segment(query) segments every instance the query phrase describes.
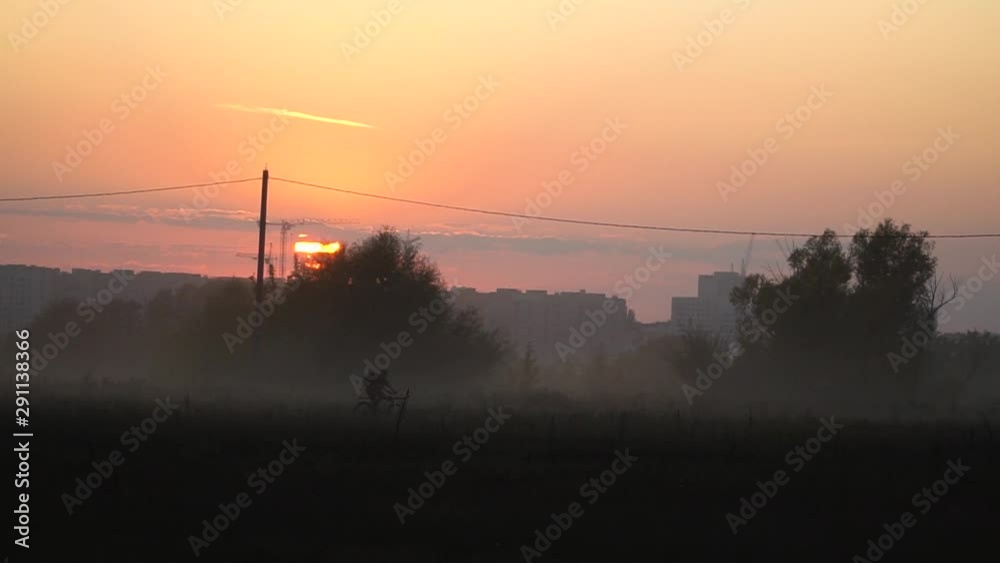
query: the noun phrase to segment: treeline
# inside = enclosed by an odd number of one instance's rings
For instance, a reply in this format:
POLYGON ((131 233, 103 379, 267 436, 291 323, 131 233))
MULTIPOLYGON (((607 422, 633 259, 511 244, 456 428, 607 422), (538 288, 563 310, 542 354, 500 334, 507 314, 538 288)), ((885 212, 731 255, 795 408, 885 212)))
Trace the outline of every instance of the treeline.
POLYGON ((994 336, 975 332, 964 335, 943 335, 941 329, 947 326, 955 312, 968 305, 982 286, 970 282, 946 281, 937 271, 937 259, 926 231, 914 232, 909 225, 886 220, 873 229, 864 229, 853 235, 845 246, 831 229, 789 252, 786 270, 770 276, 752 275, 732 294, 732 301, 738 311, 738 338, 745 355, 740 360, 755 372, 775 374, 789 389, 845 387, 852 390, 865 387, 873 394, 881 393, 918 402, 941 398, 941 388, 948 388, 947 400, 957 400, 968 383, 1000 368, 1000 343, 994 336))
POLYGON ((555 388, 568 394, 627 404, 672 401, 682 408, 745 410, 755 405, 794 409, 838 408, 870 414, 893 408, 941 412, 1000 403, 1000 338, 988 332, 944 333, 955 312, 971 306, 982 285, 976 281, 945 280, 938 272, 933 243, 926 234, 888 220, 843 239, 830 230, 789 251, 786 262, 765 275, 749 275, 730 297, 737 312, 736 334, 719 336, 683 326, 680 334, 660 338, 616 358, 599 357, 591 362, 568 362, 541 373, 528 356, 514 370, 521 385, 555 388))
POLYGON ((504 393, 504 404, 572 409, 581 403, 662 409, 665 402, 684 409, 728 409, 767 404, 780 408, 863 408, 868 413, 895 404, 939 410, 999 401, 1000 338, 990 333, 941 334, 954 312, 970 304, 981 285, 942 280, 928 235, 888 221, 843 240, 830 230, 789 251, 786 264, 767 275, 750 275, 731 297, 737 312, 737 333, 720 337, 691 330, 645 343, 633 351, 614 357, 597 351, 588 358, 542 366, 531 350, 515 353, 499 334, 486 329, 476 311, 458 309, 437 268, 414 242, 386 228, 309 267, 300 266, 288 280, 266 279, 266 302, 255 304, 253 279, 216 280, 161 293, 144 305, 119 299, 81 315, 78 302, 52 304, 32 325, 33 371, 48 381, 136 379, 193 386, 214 384, 238 393, 239 381, 266 382, 308 390, 313 383, 339 385, 338 396, 349 400, 367 369, 389 369, 394 382, 417 387, 424 397, 504 393))
POLYGON ((212 280, 205 284, 161 292, 144 305, 132 301, 116 300, 81 317, 74 302, 64 301, 48 307, 32 324, 33 370, 54 381, 59 377, 120 380, 133 377, 165 382, 204 382, 216 377, 242 377, 250 381, 296 382, 340 376, 348 389, 350 373, 363 377, 366 367, 447 381, 490 372, 503 358, 505 347, 499 336, 485 329, 476 313, 457 308, 435 265, 420 250, 416 243, 387 228, 320 260, 316 269, 301 267, 287 280, 266 279, 266 301, 256 305, 253 279, 212 280))

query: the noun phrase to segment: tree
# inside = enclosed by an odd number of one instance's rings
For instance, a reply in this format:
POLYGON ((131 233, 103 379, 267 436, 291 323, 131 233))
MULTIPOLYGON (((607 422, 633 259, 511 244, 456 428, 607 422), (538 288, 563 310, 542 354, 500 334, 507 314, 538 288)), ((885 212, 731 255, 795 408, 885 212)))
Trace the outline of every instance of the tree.
MULTIPOLYGON (((758 275, 750 276, 733 292, 732 301, 738 312, 740 334, 745 343, 770 348, 771 354, 794 372, 818 371, 821 366, 831 373, 839 371, 858 374, 862 378, 873 372, 884 371, 889 367, 888 354, 899 349, 903 338, 912 336, 916 331, 930 329, 929 339, 936 330, 935 313, 949 300, 939 292, 939 278, 935 277, 936 260, 926 232, 913 232, 908 224, 898 225, 888 218, 872 230, 864 229, 854 235, 846 251, 834 231, 827 230, 791 252, 787 258, 790 274, 768 278, 758 275), (777 304, 782 295, 794 295, 795 303, 780 312, 777 304)), ((921 361, 907 362, 906 370, 917 374, 921 361)))
POLYGON ((117 375, 129 370, 131 365, 142 360, 140 335, 142 328, 141 306, 137 302, 121 299, 115 299, 105 304, 93 300, 82 302, 63 300, 50 304, 29 325, 33 346, 31 366, 37 372, 45 372, 46 376, 54 379, 62 377, 74 378, 81 375, 91 373, 100 378, 117 375))
POLYGON ((514 388, 520 392, 526 392, 532 390, 538 385, 540 373, 537 360, 532 346, 528 344, 518 363, 513 367, 512 371, 514 388))
POLYGON ((685 328, 681 334, 670 357, 673 366, 686 383, 693 385, 696 383, 697 374, 699 370, 704 371, 711 364, 716 361, 714 356, 724 351, 724 340, 718 335, 712 333, 691 328, 685 328))
POLYGON ((338 253, 320 258, 316 269, 300 268, 295 275, 302 283, 276 314, 270 329, 276 338, 283 338, 282 353, 298 349, 313 365, 324 366, 323 371, 361 372, 365 361, 386 353, 394 366, 415 372, 453 374, 483 371, 499 361, 503 349, 495 333, 484 328, 477 313, 454 306, 454 295, 446 287, 438 269, 420 250, 418 241, 400 236, 395 230, 385 227, 362 241, 347 245, 338 253))
POLYGON ((421 252, 417 241, 403 238, 387 227, 333 255, 322 257, 319 269, 298 268, 289 280, 268 279, 268 298, 261 304, 255 303, 253 279, 222 279, 159 293, 144 305, 118 299, 97 308, 68 301, 52 305, 31 325, 33 339, 52 334, 53 343, 45 349, 60 358, 41 367, 49 375, 94 373, 98 377, 119 373, 182 377, 189 380, 220 375, 241 377, 266 376, 292 381, 314 375, 342 375, 345 384, 371 364, 392 363, 392 372, 402 371, 422 376, 467 376, 486 373, 501 360, 505 350, 496 332, 486 329, 476 311, 457 307, 436 266, 421 252))

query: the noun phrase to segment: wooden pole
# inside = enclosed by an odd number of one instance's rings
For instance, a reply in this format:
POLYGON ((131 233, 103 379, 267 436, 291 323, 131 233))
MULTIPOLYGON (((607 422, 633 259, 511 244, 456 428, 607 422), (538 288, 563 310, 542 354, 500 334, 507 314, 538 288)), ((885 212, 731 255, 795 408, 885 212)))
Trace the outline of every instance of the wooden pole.
POLYGON ((265 168, 262 175, 261 200, 259 227, 259 234, 258 257, 256 287, 255 299, 258 304, 262 303, 264 299, 264 273, 265 249, 267 209, 267 198, 269 171, 265 168))

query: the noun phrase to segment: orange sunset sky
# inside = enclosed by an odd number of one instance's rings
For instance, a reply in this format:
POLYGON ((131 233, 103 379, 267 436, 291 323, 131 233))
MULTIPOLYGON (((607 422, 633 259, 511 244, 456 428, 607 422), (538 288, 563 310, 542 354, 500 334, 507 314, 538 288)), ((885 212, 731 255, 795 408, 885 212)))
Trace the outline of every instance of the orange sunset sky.
MULTIPOLYGON (((935 233, 998 232, 1000 201, 996 158, 1000 3, 992 0, 844 0, 836 3, 787 0, 514 0, 500 3, 459 0, 228 0, 5 0, 1 18, 3 79, 2 198, 209 182, 235 170, 235 177, 258 177, 266 163, 272 175, 382 195, 520 213, 541 197, 543 215, 669 226, 805 232, 842 231, 897 180, 906 188, 883 214, 935 233), (720 196, 720 183, 770 140, 771 152, 740 188, 720 196), (399 167, 420 145, 434 149, 409 173, 399 167), (564 172, 571 180, 554 199, 539 195, 564 172), (88 138, 100 140, 78 162, 73 154, 88 138), (934 162, 920 167, 911 158, 930 155, 934 162), (266 109, 293 111, 284 122, 266 109), (582 145, 604 148, 586 157, 582 145)), ((355 221, 342 227, 301 227, 296 233, 349 242, 384 224, 418 235, 450 283, 486 289, 506 287, 612 292, 615 283, 645 263, 651 245, 674 255, 629 301, 641 321, 669 319, 670 296, 695 294, 698 274, 738 267, 747 245, 747 237, 663 233, 530 222, 517 227, 512 220, 330 193, 272 180, 269 213, 274 220, 308 218, 355 221)), ((234 253, 255 251, 259 182, 227 185, 211 197, 191 190, 109 198, 0 204, 0 263, 196 272, 211 275, 251 275, 255 263, 234 253)), ((997 254, 998 239, 937 242, 942 271, 962 279, 975 274, 983 257, 997 254)), ((999 328, 1000 277, 947 329, 999 328)), ((775 237, 757 237, 750 270, 762 271, 783 259, 775 237)))

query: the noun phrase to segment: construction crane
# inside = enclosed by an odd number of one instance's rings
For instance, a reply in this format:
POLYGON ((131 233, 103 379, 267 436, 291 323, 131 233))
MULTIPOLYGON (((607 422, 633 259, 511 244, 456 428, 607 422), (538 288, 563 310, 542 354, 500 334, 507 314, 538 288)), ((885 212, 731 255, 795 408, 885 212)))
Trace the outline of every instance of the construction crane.
POLYGON ((280 262, 279 269, 281 278, 286 278, 286 260, 288 245, 288 236, 292 229, 297 226, 308 225, 323 225, 346 224, 357 223, 352 220, 308 219, 297 219, 293 220, 285 220, 272 222, 268 221, 266 225, 281 227, 279 258, 280 262))
MULTIPOLYGON (((234 256, 256 260, 258 257, 258 253, 237 252, 234 256)), ((270 265, 272 264, 273 242, 269 246, 268 254, 264 257, 264 262, 270 265)))

